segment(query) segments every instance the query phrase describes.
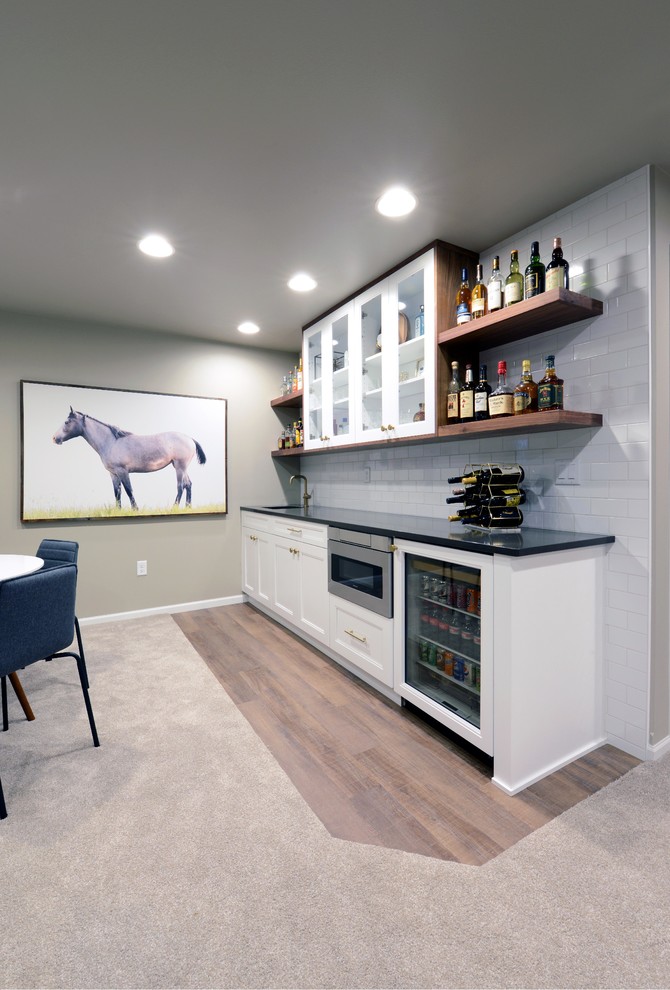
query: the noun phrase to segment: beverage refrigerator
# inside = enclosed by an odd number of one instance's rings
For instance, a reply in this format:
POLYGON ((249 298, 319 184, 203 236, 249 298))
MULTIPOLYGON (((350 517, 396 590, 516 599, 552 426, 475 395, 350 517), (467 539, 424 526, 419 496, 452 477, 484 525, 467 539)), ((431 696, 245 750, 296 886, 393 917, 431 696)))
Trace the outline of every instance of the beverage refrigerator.
POLYGON ((492 638, 493 616, 493 566, 491 556, 425 546, 397 540, 395 579, 395 691, 405 700, 423 711, 489 755, 493 755, 493 651, 492 638))

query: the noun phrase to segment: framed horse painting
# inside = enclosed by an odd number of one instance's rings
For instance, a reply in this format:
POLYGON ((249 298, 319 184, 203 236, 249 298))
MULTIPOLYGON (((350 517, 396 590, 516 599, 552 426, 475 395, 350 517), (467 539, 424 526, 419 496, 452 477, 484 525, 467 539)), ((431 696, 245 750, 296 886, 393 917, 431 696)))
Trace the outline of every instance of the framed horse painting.
POLYGON ((21 515, 22 521, 75 520, 223 514, 227 512, 227 401, 222 399, 31 381, 21 381, 21 515))

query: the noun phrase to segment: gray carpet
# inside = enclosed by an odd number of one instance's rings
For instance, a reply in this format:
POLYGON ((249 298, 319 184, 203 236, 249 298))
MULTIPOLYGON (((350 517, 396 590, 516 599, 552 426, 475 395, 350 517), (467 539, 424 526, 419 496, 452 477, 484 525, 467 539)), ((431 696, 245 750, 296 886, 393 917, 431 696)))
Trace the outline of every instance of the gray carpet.
POLYGON ((10 688, 11 731, 0 734, 0 766, 10 817, 0 824, 0 853, 3 905, 0 927, 0 983, 1 987, 124 988, 238 988, 666 987, 670 986, 670 759, 641 766, 479 869, 331 838, 168 615, 141 620, 86 627, 83 631, 102 748, 93 749, 73 661, 36 665, 21 675, 37 717, 26 723, 10 688))

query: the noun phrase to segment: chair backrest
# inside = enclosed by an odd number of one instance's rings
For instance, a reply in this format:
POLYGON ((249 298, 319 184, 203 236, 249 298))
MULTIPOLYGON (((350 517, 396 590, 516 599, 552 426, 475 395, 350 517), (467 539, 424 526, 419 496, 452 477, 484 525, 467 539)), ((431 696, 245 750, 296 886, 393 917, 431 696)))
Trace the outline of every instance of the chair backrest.
POLYGON ((36 555, 45 561, 43 567, 50 567, 56 564, 67 563, 77 563, 79 545, 76 541, 71 541, 51 539, 43 539, 38 547, 36 555))
POLYGON ((0 676, 6 675, 68 648, 74 639, 77 564, 69 563, 54 566, 0 582, 0 676))

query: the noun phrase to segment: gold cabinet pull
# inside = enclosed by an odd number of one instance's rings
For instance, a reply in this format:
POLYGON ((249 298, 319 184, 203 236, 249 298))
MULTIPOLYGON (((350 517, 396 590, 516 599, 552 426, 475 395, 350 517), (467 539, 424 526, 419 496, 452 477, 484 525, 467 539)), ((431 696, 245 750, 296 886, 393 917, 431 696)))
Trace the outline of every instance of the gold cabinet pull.
POLYGON ((392 552, 397 550, 398 548, 398 546, 392 543, 392 544, 389 545, 389 550, 392 552))
POLYGON ((301 534, 302 533, 302 529, 293 527, 288 527, 289 532, 301 534))
POLYGON ((382 424, 380 428, 382 432, 386 432, 387 431, 387 427, 383 425, 382 424))
POLYGON ((290 553, 294 555, 298 555, 300 552, 301 551, 297 548, 291 547, 289 549, 290 553))
POLYGON ((257 541, 258 539, 258 537, 250 534, 250 536, 249 537, 251 541, 257 541))
POLYGON ((356 633, 353 629, 345 629, 345 633, 349 635, 358 641, 362 643, 367 643, 367 637, 361 635, 356 633))
POLYGON ((395 430, 395 426, 391 424, 390 423, 387 427, 388 432, 389 431, 393 431, 395 430))

